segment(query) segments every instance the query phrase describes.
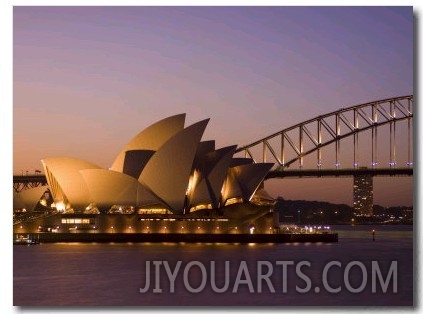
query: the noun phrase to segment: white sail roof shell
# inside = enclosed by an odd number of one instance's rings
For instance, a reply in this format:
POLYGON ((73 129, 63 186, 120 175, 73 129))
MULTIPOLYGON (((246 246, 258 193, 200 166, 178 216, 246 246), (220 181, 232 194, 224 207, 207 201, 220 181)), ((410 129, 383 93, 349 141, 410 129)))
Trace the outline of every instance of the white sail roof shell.
POLYGON ((142 131, 131 140, 120 152, 114 161, 110 169, 115 171, 122 172, 124 164, 125 156, 126 151, 133 150, 148 150, 157 151, 163 144, 180 131, 183 130, 185 121, 185 114, 178 114, 159 121, 151 125, 142 131))
MULTIPOLYGON (((184 129, 185 114, 180 114, 159 121, 145 129, 132 139, 118 155, 110 170, 103 169, 97 165, 80 159, 64 157, 43 159, 42 161, 50 191, 56 204, 60 202, 68 208, 83 210, 91 203, 95 203, 99 207, 109 207, 113 205, 128 205, 132 206, 159 205, 166 207, 174 213, 182 213, 191 206, 209 203, 214 207, 222 206, 226 200, 236 197, 249 201, 273 164, 254 164, 251 158, 232 158, 237 146, 231 146, 216 150, 214 141, 200 142, 209 119, 198 122, 184 129)), ((18 196, 15 204, 22 203, 18 196)))
POLYGON ((237 157, 232 159, 230 167, 232 168, 233 167, 244 165, 254 164, 254 160, 250 158, 247 158, 237 157))
POLYGON ((175 213, 182 213, 183 211, 188 184, 192 169, 193 161, 200 141, 209 119, 207 119, 196 123, 184 129, 164 143, 156 153, 151 158, 141 173, 139 180, 143 185, 149 189, 165 204, 175 213))
POLYGON ((217 207, 220 199, 223 182, 227 176, 228 170, 232 157, 235 152, 237 145, 225 147, 207 154, 203 157, 203 162, 199 164, 201 165, 200 172, 202 173, 202 177, 198 184, 195 188, 192 196, 190 200, 191 206, 194 206, 205 203, 211 203, 213 207, 217 207))
POLYGON ((79 171, 86 169, 101 169, 101 167, 90 162, 75 158, 63 157, 58 157, 56 158, 51 158, 43 159, 42 161, 46 176, 47 181, 52 195, 55 202, 59 202, 70 203, 73 209, 84 209, 90 203, 89 198, 89 192, 85 181, 79 171))
POLYGON ((249 201, 264 179, 268 172, 274 164, 272 163, 258 163, 256 164, 247 164, 234 167, 230 168, 224 185, 224 189, 222 197, 224 204, 228 199, 241 197, 245 201, 249 201))
POLYGON ((90 201, 96 204, 98 208, 105 207, 110 207, 114 205, 137 205, 135 206, 159 203, 158 200, 141 185, 138 180, 126 174, 104 169, 87 169, 83 170, 79 170, 86 183, 90 194, 90 201))

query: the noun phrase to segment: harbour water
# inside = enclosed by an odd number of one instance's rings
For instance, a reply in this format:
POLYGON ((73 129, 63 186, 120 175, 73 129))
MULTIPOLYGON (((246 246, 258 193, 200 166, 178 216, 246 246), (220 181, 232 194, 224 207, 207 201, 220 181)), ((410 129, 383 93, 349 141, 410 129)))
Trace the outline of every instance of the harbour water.
POLYGON ((248 306, 413 306, 414 257, 413 252, 413 226, 334 226, 333 229, 339 233, 339 243, 238 244, 175 243, 61 243, 30 246, 14 246, 14 305, 27 306, 248 306), (378 276, 372 276, 372 263, 377 262, 383 280, 387 280, 387 286, 384 293, 381 283, 377 281, 372 290, 372 280, 378 276), (217 287, 223 287, 225 282, 230 282, 224 293, 217 293, 211 284, 211 261, 215 261, 216 270, 214 277, 217 287), (181 260, 173 291, 163 263, 167 262, 172 272, 181 260), (266 280, 258 280, 259 267, 263 274, 269 274, 270 285, 266 280), (388 275, 392 262, 396 262, 397 268, 388 282, 388 275), (150 288, 142 294, 140 288, 146 287, 146 278, 150 274, 150 288), (153 261, 163 261, 157 276, 153 261), (335 260, 341 264, 332 265, 324 276, 324 267, 335 260), (244 260, 246 268, 240 278, 238 272, 244 260), (225 261, 229 261, 229 274, 225 277, 225 261), (204 288, 200 289, 203 283, 202 264, 206 272, 204 288), (285 275, 281 265, 277 265, 277 261, 287 264, 285 275), (186 266, 193 261, 197 261, 188 271, 186 266), (149 260, 151 270, 146 273, 146 264, 149 260), (395 275, 397 279, 396 292, 393 285, 395 275), (159 283, 161 292, 153 291, 159 283), (295 268, 303 263, 299 273, 295 268), (340 291, 335 293, 332 289, 340 287, 340 291), (371 237, 375 228, 375 242, 371 237), (248 282, 247 276, 251 276, 251 286, 248 282), (187 279, 183 276, 187 269, 187 279), (189 292, 197 288, 197 293, 189 292), (269 266, 273 271, 270 277, 269 266), (346 283, 345 272, 348 278, 346 283))

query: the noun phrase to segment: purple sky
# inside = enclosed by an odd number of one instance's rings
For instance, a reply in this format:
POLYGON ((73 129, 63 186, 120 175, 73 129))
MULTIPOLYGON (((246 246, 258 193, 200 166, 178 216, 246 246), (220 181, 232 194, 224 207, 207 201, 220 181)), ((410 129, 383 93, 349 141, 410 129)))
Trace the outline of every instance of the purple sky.
MULTIPOLYGON (((244 145, 297 123, 340 108, 384 98, 413 94, 413 7, 233 7, 173 7, 14 7, 14 157, 14 174, 41 169, 40 159, 48 157, 69 156, 88 160, 107 168, 124 145, 143 128, 169 115, 187 112, 187 124, 211 117, 204 139, 216 139, 218 147, 234 144, 244 145)), ((269 181, 266 185, 271 195, 299 199, 315 199, 352 204, 352 179, 296 180, 290 179, 269 181)), ((375 182, 375 202, 384 205, 412 205, 413 178, 377 178, 375 182)))

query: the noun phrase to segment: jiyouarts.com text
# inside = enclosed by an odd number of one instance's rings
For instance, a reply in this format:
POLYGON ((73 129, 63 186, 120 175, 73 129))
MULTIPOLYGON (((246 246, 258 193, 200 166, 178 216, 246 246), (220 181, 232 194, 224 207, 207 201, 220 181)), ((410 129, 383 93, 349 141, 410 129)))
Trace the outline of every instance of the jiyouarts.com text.
POLYGON ((140 288, 140 293, 175 293, 177 289, 185 289, 191 293, 199 293, 208 287, 217 293, 236 293, 242 289, 247 289, 251 293, 287 293, 291 289, 298 293, 304 293, 311 292, 318 293, 323 290, 335 294, 346 290, 352 293, 359 293, 371 286, 371 293, 384 292, 398 293, 398 261, 391 261, 389 268, 380 266, 378 261, 372 261, 365 264, 359 261, 351 261, 345 264, 338 261, 330 261, 318 269, 320 276, 308 276, 313 267, 312 263, 308 261, 278 261, 274 262, 264 261, 257 261, 253 266, 245 261, 236 262, 228 261, 212 261, 205 263, 198 261, 193 261, 186 263, 179 261, 172 263, 165 261, 145 261, 145 277, 140 288), (290 280, 296 281, 294 286, 288 284, 290 280), (339 278, 334 283, 333 277, 339 278), (180 285, 174 284, 179 280, 180 285))

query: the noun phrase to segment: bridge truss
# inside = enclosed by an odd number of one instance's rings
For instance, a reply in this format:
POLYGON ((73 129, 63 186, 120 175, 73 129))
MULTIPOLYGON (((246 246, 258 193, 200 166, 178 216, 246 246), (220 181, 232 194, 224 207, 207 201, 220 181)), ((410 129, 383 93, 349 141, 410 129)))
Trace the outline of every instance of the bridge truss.
POLYGON ((375 101, 341 109, 297 124, 237 149, 236 153, 244 153, 245 157, 251 158, 256 162, 269 162, 269 158, 276 163, 276 171, 282 171, 297 162, 300 169, 304 167, 304 157, 315 153, 317 157, 317 169, 321 169, 323 165, 322 158, 322 149, 333 144, 335 159, 334 168, 338 169, 341 165, 340 161, 341 141, 352 137, 352 163, 349 168, 359 168, 359 135, 365 132, 370 133, 371 151, 371 158, 370 169, 378 166, 378 129, 382 126, 389 126, 389 163, 388 168, 396 168, 398 148, 397 123, 402 122, 407 123, 406 134, 399 139, 403 140, 406 136, 406 149, 407 159, 405 163, 405 168, 413 168, 412 148, 413 95, 375 101))

